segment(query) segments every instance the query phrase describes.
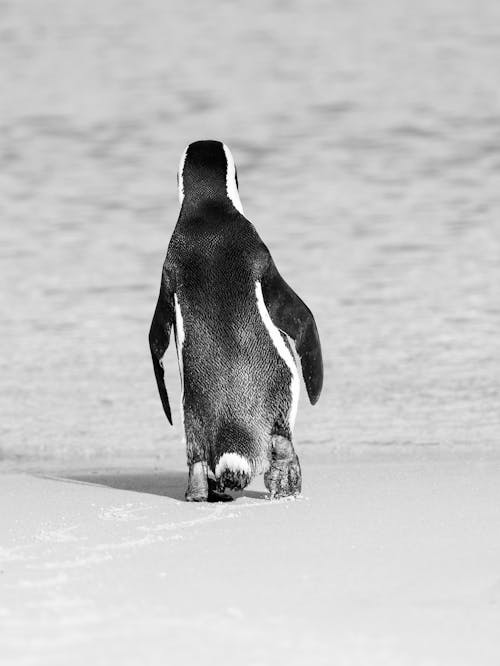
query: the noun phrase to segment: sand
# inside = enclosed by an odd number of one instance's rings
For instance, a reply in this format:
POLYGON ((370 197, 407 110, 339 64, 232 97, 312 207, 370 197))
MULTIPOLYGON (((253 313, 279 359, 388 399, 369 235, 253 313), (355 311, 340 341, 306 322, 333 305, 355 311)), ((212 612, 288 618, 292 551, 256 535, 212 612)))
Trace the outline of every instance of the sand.
POLYGON ((247 665, 301 664, 370 665, 493 665, 500 661, 500 496, 500 460, 474 461, 375 462, 368 460, 343 460, 332 466, 305 465, 305 492, 298 500, 269 502, 260 483, 229 504, 189 504, 181 501, 186 474, 125 470, 57 472, 61 478, 6 472, 0 479, 1 518, 0 641, 2 664, 53 666, 65 664, 217 664, 229 662, 247 665))

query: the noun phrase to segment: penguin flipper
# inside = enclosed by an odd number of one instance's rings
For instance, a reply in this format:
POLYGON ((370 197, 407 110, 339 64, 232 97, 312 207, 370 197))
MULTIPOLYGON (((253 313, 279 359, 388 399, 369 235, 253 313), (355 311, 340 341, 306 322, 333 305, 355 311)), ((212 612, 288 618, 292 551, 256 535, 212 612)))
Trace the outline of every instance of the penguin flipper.
POLYGON ((162 363, 162 359, 169 345, 171 330, 175 315, 173 296, 173 292, 170 288, 167 270, 164 269, 162 279, 159 296, 153 317, 149 333, 149 342, 155 376, 163 408, 166 416, 172 426, 172 421, 171 410, 164 378, 164 369, 162 363))
POLYGON ((300 359, 304 381, 311 404, 315 404, 319 398, 323 382, 323 366, 320 342, 318 333, 314 318, 310 310, 281 276, 271 259, 261 281, 264 301, 272 321, 274 325, 293 339, 297 353, 300 359))

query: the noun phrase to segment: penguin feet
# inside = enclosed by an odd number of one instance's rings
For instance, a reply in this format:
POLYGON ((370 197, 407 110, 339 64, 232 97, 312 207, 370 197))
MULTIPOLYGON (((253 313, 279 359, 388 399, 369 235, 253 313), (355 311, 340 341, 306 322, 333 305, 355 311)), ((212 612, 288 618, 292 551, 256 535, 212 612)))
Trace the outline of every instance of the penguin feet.
POLYGON ((208 478, 208 466, 206 462, 197 462, 189 465, 188 486, 185 495, 186 501, 191 502, 223 502, 232 501, 233 498, 229 495, 219 491, 216 482, 212 479, 208 478))
POLYGON ((291 441, 281 436, 273 436, 269 453, 270 461, 270 466, 264 475, 264 483, 270 494, 270 499, 277 499, 288 496, 295 496, 301 493, 301 470, 299 460, 293 448, 291 441))
POLYGON ((208 467, 206 462, 200 462, 191 463, 189 467, 188 486, 185 495, 186 502, 200 502, 207 501, 209 492, 208 481, 208 467))

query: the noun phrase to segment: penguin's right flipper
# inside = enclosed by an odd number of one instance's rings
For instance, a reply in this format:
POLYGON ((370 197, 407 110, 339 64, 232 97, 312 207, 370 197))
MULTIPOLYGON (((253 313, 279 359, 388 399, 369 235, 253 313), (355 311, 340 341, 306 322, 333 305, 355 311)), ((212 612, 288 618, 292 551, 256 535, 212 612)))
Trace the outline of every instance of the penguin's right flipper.
POLYGON ((158 300, 149 332, 149 341, 154 371, 161 400, 165 414, 171 425, 172 419, 169 401, 164 379, 164 369, 161 361, 169 345, 171 329, 175 318, 175 311, 173 293, 169 273, 165 267, 164 267, 158 300))
POLYGON ((318 333, 314 318, 310 310, 280 275, 270 256, 261 281, 264 301, 272 321, 274 325, 294 340, 296 350, 301 362, 303 377, 311 404, 315 404, 319 398, 323 382, 323 366, 320 342, 318 333))

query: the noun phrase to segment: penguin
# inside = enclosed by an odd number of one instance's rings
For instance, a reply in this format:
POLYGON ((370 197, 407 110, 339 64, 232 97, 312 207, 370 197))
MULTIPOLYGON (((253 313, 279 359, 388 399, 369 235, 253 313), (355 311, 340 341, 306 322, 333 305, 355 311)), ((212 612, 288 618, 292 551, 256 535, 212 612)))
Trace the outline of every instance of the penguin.
POLYGON ((172 425, 171 410, 164 376, 165 356, 173 329, 176 344, 182 394, 181 403, 188 467, 187 501, 224 501, 232 498, 224 490, 243 490, 256 474, 264 472, 264 481, 271 500, 301 493, 301 467, 291 439, 298 406, 300 382, 292 344, 295 348, 310 402, 315 405, 320 395, 323 381, 323 365, 318 331, 311 311, 280 275, 269 251, 252 224, 244 215, 239 193, 236 168, 230 149, 220 141, 202 140, 189 144, 181 157, 178 173, 179 216, 169 244, 162 272, 160 291, 149 333, 149 340, 154 372, 165 415, 172 425))

